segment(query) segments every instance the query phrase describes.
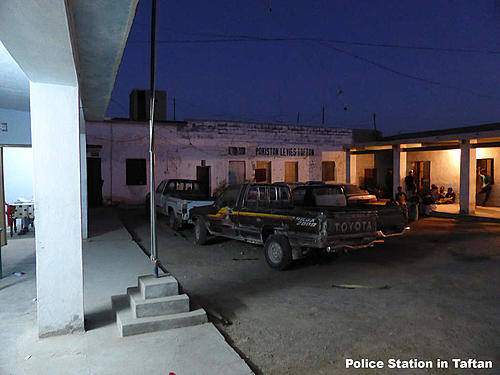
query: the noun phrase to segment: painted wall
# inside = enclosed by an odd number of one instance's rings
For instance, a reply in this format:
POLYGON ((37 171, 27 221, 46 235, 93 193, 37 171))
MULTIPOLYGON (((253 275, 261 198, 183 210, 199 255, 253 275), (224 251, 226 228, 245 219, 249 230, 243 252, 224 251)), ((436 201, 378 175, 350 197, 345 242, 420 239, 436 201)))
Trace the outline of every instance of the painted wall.
POLYGON ((500 147, 494 147, 490 148, 476 148, 476 159, 494 158, 494 182, 489 200, 486 205, 489 206, 500 206, 500 147))
POLYGON ((8 109, 0 108, 0 123, 7 123, 8 132, 0 131, 0 145, 31 145, 30 113, 28 112, 8 109))
POLYGON ((6 203, 13 203, 20 198, 23 198, 29 200, 33 199, 33 153, 31 147, 3 147, 4 165, 4 176, 5 198, 6 203))
MULTIPOLYGON (((336 182, 345 182, 345 155, 343 145, 352 143, 352 130, 346 129, 218 121, 200 121, 192 120, 185 123, 158 123, 156 129, 156 184, 166 178, 196 178, 196 166, 200 166, 202 159, 211 169, 211 188, 212 192, 220 185, 227 182, 229 161, 245 161, 246 180, 254 181, 256 161, 270 161, 272 182, 284 181, 285 161, 296 161, 298 165, 298 181, 321 180, 321 160, 336 161, 336 182), (278 153, 283 153, 282 148, 293 149, 298 153, 299 149, 314 149, 314 155, 302 156, 258 155, 256 148, 279 148, 278 153), (246 151, 245 155, 229 155, 228 147, 245 147, 246 151)), ((142 203, 149 190, 148 185, 126 186, 126 158, 145 158, 149 180, 149 129, 146 123, 123 121, 107 122, 86 122, 87 145, 103 146, 98 150, 89 148, 87 155, 101 158, 104 200, 131 203, 142 203)))
POLYGON ((352 183, 358 185, 363 186, 364 184, 365 169, 371 169, 375 168, 375 154, 359 154, 354 156, 356 160, 356 178, 352 179, 352 183))

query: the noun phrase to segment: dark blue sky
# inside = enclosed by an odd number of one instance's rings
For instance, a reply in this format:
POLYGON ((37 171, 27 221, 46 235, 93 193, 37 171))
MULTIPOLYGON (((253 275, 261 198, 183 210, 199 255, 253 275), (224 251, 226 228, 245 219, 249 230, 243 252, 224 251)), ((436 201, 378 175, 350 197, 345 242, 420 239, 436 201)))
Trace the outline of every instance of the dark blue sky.
MULTIPOLYGON (((372 113, 377 113, 377 127, 387 135, 403 132, 471 125, 500 121, 500 1, 423 1, 413 2, 390 0, 379 1, 275 0, 232 1, 228 0, 196 1, 157 0, 157 88, 168 91, 168 119, 173 119, 173 98, 176 97, 176 119, 203 118, 295 123, 299 111, 301 124, 321 124, 321 107, 325 106, 327 126, 372 128, 372 113), (401 47, 384 47, 380 45, 396 45, 401 47)), ((149 88, 149 64, 150 0, 140 0, 136 15, 118 74, 108 111, 110 117, 128 117, 129 94, 132 88, 149 88)))

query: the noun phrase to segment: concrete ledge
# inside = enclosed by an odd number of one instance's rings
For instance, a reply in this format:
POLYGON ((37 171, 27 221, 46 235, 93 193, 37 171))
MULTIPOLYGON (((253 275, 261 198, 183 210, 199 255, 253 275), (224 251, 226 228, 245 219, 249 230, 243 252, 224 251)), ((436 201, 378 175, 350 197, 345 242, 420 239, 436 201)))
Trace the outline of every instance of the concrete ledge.
POLYGON ((154 275, 147 275, 143 276, 138 276, 138 284, 143 298, 146 299, 164 297, 178 295, 178 282, 173 276, 167 275, 156 278, 154 275))
POLYGON ((500 223, 500 218, 496 218, 483 216, 472 215, 462 214, 451 213, 436 211, 434 211, 428 216, 433 217, 444 218, 461 220, 466 221, 477 222, 496 223, 500 223))
POLYGON ((138 318, 180 313, 189 311, 189 298, 186 294, 155 298, 146 299, 142 298, 142 295, 138 287, 127 288, 127 294, 129 295, 130 303, 134 316, 138 318))
POLYGON ((161 316, 136 318, 132 310, 128 304, 128 295, 112 296, 112 301, 116 312, 117 324, 120 336, 123 337, 145 333, 160 331, 203 324, 208 321, 205 311, 202 308, 194 311, 161 316))

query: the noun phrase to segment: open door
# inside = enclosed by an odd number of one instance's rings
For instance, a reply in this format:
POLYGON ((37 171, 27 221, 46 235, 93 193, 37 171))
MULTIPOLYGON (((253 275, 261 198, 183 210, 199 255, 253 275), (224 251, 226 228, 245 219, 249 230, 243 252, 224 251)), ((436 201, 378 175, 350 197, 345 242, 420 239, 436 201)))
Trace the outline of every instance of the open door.
POLYGON ((87 158, 87 181, 88 199, 88 203, 89 207, 96 207, 102 205, 102 186, 103 182, 101 172, 101 158, 93 158, 87 158))
POLYGON ((430 161, 418 161, 412 163, 412 169, 413 169, 418 192, 425 191, 430 191, 430 161))
POLYGON ((211 190, 210 185, 210 166, 197 166, 196 169, 196 178, 199 182, 201 191, 203 192, 206 197, 209 197, 210 195, 211 190))
MULTIPOLYGON (((0 226, 2 229, 0 241, 1 242, 1 246, 5 246, 7 243, 6 228, 7 230, 6 223, 5 202, 4 185, 3 170, 4 172, 3 165, 3 147, 0 147, 0 226)), ((0 255, 0 268, 1 266, 1 253, 0 255)), ((1 276, 1 269, 0 274, 1 276)))

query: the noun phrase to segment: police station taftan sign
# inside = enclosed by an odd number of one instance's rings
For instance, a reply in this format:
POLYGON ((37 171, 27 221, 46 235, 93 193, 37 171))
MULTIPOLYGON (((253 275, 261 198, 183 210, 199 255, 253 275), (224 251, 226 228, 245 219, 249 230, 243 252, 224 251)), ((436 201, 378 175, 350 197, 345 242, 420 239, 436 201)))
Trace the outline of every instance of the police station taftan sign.
POLYGON ((296 148, 290 147, 292 148, 282 147, 256 147, 256 156, 281 156, 285 157, 302 156, 314 156, 314 148, 296 148))

